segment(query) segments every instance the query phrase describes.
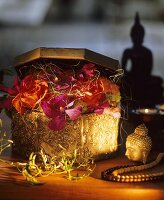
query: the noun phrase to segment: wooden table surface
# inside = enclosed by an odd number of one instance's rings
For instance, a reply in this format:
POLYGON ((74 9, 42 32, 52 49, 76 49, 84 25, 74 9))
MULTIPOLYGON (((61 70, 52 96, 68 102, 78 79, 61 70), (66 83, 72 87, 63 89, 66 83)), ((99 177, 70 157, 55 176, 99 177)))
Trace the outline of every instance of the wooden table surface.
POLYGON ((126 157, 116 157, 111 159, 97 162, 95 170, 91 176, 78 181, 70 181, 64 178, 63 175, 55 175, 44 178, 38 179, 46 184, 38 186, 34 186, 30 185, 25 181, 23 176, 15 169, 5 164, 0 163, 0 200, 37 200, 49 200, 53 199, 58 200, 58 199, 65 200, 65 199, 70 200, 72 199, 77 200, 87 199, 92 200, 100 200, 109 200, 107 199, 116 200, 114 199, 125 200, 131 199, 134 200, 138 199, 151 200, 160 200, 164 199, 164 181, 149 182, 137 183, 122 183, 112 182, 101 180, 101 171, 114 166, 120 165, 131 164, 126 157))
MULTIPOLYGON (((91 176, 79 181, 70 181, 64 178, 63 175, 55 175, 44 178, 39 178, 40 181, 45 183, 44 185, 36 186, 28 185, 21 173, 12 167, 0 162, 0 200, 58 200, 83 200, 81 199, 90 200, 116 200, 134 200, 138 199, 149 200, 164 200, 164 181, 149 182, 137 183, 122 183, 112 182, 101 180, 101 172, 106 169, 112 167, 116 166, 132 164, 128 159, 119 155, 117 157, 107 160, 101 161, 96 163, 96 168, 91 176)), ((4 130, 10 133, 10 119, 2 112, 0 116, 3 120, 4 130)), ((9 160, 10 158, 10 150, 7 154, 6 150, 4 155, 8 155, 9 160)))

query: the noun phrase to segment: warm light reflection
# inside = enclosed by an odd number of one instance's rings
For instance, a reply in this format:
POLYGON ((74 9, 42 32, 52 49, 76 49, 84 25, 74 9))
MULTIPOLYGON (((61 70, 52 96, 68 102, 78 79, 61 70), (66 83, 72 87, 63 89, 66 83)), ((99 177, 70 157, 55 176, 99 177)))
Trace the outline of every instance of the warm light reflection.
POLYGON ((145 113, 148 113, 149 111, 149 109, 145 109, 145 113))
POLYGON ((157 109, 151 108, 140 108, 142 109, 137 109, 136 112, 142 114, 151 114, 149 115, 153 114, 156 114, 157 113, 157 109))
POLYGON ((151 196, 151 199, 163 199, 163 194, 162 194, 163 192, 159 190, 151 189, 147 188, 149 189, 143 188, 145 189, 141 189, 133 188, 135 189, 128 188, 130 189, 127 189, 121 192, 123 192, 126 196, 127 194, 130 200, 132 196, 133 200, 136 199, 142 198, 143 199, 144 197, 144 200, 149 200, 151 196))
POLYGON ((89 114, 91 115, 84 115, 82 120, 81 139, 80 138, 82 146, 89 149, 93 155, 97 155, 106 154, 116 151, 118 146, 117 140, 118 138, 118 128, 119 118, 115 118, 109 115, 102 115, 98 116, 94 114, 89 114))

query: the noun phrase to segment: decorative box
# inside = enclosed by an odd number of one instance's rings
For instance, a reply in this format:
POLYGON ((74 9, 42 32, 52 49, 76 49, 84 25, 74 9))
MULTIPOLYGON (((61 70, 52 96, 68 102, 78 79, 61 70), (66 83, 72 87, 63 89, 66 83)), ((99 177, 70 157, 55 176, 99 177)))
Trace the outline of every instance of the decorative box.
POLYGON ((13 151, 23 156, 29 156, 31 152, 36 152, 42 149, 50 156, 58 156, 64 147, 69 152, 73 149, 77 149, 79 158, 82 159, 87 156, 91 156, 96 159, 109 158, 113 152, 116 152, 118 145, 118 138, 120 114, 120 96, 119 87, 116 81, 118 76, 119 65, 118 61, 89 50, 85 49, 55 48, 39 48, 17 57, 14 65, 18 75, 19 80, 15 80, 15 86, 17 93, 12 100, 13 109, 12 110, 12 135, 14 143, 13 151))

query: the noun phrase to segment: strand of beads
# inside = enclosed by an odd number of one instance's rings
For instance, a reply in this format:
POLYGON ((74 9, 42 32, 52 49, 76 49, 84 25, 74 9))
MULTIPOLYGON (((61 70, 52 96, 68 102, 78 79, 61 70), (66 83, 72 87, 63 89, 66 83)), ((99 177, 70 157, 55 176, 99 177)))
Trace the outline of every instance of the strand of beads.
POLYGON ((162 171, 150 173, 131 175, 123 175, 124 173, 128 173, 140 171, 145 170, 151 168, 155 166, 161 161, 164 156, 164 153, 160 153, 157 157, 156 160, 148 164, 129 166, 119 166, 112 168, 106 170, 102 172, 102 179, 111 181, 120 182, 137 182, 150 181, 159 179, 164 178, 164 170, 162 171))

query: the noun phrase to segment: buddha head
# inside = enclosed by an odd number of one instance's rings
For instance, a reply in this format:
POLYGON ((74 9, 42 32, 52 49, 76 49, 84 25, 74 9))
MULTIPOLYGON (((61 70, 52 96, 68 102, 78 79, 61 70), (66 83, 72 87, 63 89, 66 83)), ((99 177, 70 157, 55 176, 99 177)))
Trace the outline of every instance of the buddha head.
POLYGON ((141 124, 135 129, 134 133, 130 134, 127 138, 126 143, 126 151, 125 155, 127 156, 129 160, 143 162, 145 164, 147 160, 147 158, 152 146, 152 142, 150 137, 148 135, 148 130, 145 125, 146 124, 141 124))
POLYGON ((136 13, 134 25, 132 27, 130 34, 132 40, 135 45, 141 45, 143 42, 143 40, 145 33, 144 27, 141 25, 139 15, 140 14, 136 13))

